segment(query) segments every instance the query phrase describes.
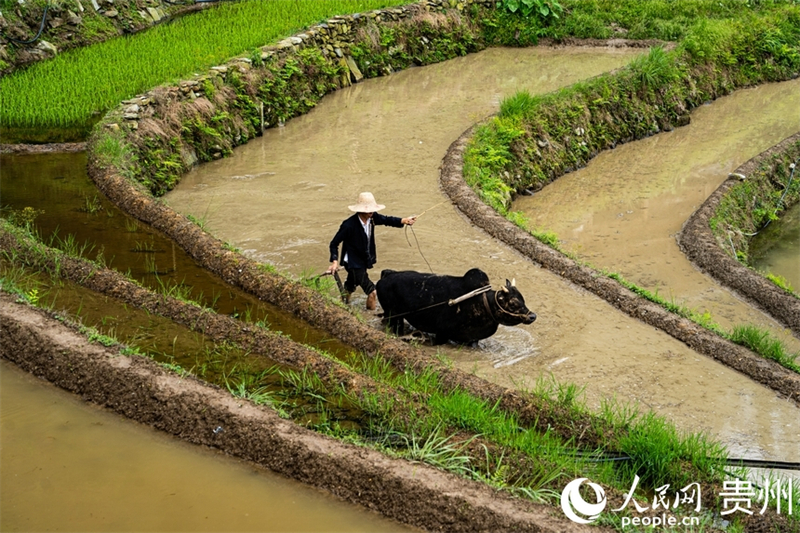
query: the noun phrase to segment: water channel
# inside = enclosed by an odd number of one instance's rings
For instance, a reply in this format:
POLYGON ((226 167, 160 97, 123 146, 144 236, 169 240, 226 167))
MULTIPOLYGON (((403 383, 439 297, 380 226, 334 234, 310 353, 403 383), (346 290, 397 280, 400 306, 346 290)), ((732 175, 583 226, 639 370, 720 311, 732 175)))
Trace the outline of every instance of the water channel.
MULTIPOLYGON (((408 216, 435 207, 416 222, 413 235, 391 228, 377 228, 378 259, 373 278, 384 268, 417 270, 460 275, 473 266, 484 269, 495 286, 513 277, 538 319, 532 326, 505 328, 476 348, 444 348, 457 366, 507 386, 530 387, 543 374, 584 386, 590 404, 612 396, 621 401, 635 401, 672 419, 681 429, 706 431, 720 438, 737 455, 797 460, 800 410, 762 386, 691 350, 681 343, 616 311, 608 304, 535 265, 470 225, 445 199, 438 187, 438 167, 449 144, 475 122, 496 111, 500 100, 522 88, 541 94, 626 64, 638 51, 603 49, 491 49, 478 54, 367 81, 329 96, 313 111, 235 150, 233 157, 195 168, 165 200, 178 211, 203 219, 212 233, 244 250, 251 257, 294 273, 323 271, 328 265, 328 243, 361 190, 371 190, 389 215, 408 216)), ((763 87, 776 102, 789 98, 773 116, 763 107, 750 106, 759 119, 749 119, 737 108, 737 119, 743 129, 751 122, 785 121, 799 82, 763 87)), ((717 183, 726 178, 726 167, 732 168, 792 133, 774 132, 757 143, 741 141, 750 150, 723 157, 717 183)), ((764 314, 742 304, 731 320, 761 324, 786 338, 780 326, 764 314)), ((698 292, 721 291, 710 278, 698 292)), ((699 198, 704 198, 717 186, 708 182, 699 198)), ((675 280, 667 279, 663 293, 683 276, 676 273, 675 280)), ((604 194, 612 198, 623 191, 607 190, 604 194)), ((652 150, 639 157, 655 159, 652 150)), ((624 262, 626 248, 616 250, 624 262)), ((701 111, 717 110, 716 102, 701 111)))

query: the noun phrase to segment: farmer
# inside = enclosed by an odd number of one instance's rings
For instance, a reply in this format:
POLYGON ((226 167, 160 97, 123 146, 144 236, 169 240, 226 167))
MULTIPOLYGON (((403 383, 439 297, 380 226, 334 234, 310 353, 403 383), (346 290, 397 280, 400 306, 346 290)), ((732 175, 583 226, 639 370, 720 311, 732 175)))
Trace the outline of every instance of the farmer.
POLYGON ((374 225, 385 225, 395 227, 401 227, 414 224, 416 217, 401 218, 379 214, 378 211, 385 209, 384 205, 377 204, 372 193, 363 191, 359 196, 356 204, 347 207, 356 213, 343 221, 338 231, 330 243, 330 257, 331 265, 326 272, 333 274, 337 271, 339 264, 339 245, 343 243, 342 250, 342 263, 348 274, 344 286, 349 302, 349 295, 356 290, 356 286, 360 286, 367 295, 366 309, 373 311, 376 307, 377 295, 374 283, 370 280, 367 270, 373 267, 376 261, 376 249, 374 235, 374 225))

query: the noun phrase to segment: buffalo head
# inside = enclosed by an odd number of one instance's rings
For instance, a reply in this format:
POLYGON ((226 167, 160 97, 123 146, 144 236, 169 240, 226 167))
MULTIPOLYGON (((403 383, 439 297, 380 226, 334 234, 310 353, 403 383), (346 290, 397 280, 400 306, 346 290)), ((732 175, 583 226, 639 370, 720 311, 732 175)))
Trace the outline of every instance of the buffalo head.
POLYGON ((498 322, 507 326, 512 326, 520 324, 532 324, 536 319, 536 314, 530 311, 526 306, 523 297, 520 292, 515 286, 514 279, 510 282, 506 279, 506 285, 495 291, 492 310, 498 322))

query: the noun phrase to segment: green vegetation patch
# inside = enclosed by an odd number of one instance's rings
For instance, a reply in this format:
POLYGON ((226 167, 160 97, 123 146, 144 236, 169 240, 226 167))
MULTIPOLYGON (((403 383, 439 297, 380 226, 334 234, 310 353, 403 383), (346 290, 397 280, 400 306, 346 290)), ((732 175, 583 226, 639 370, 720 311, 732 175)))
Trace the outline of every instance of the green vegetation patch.
POLYGON ((327 0, 323 2, 299 2, 292 0, 244 0, 236 2, 223 2, 217 7, 189 16, 182 17, 142 33, 67 52, 0 79, 0 134, 6 137, 17 128, 81 128, 84 134, 100 116, 123 100, 144 92, 158 85, 186 78, 254 48, 269 44, 331 16, 366 11, 402 3, 395 0, 327 0))

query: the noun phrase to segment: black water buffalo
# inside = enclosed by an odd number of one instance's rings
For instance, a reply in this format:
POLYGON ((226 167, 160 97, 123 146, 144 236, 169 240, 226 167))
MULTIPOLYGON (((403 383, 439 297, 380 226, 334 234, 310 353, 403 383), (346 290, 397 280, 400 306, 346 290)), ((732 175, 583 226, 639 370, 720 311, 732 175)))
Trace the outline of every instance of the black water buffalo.
POLYGON ((450 340, 465 344, 489 337, 495 333, 499 324, 510 326, 521 324, 531 324, 537 316, 527 308, 521 294, 514 285, 506 280, 506 285, 499 290, 491 290, 488 276, 482 271, 474 267, 462 277, 421 273, 413 271, 401 271, 383 270, 377 285, 377 295, 391 330, 398 335, 404 334, 404 319, 414 327, 435 336, 434 343, 441 344, 450 340), (481 288, 483 291, 457 303, 452 301, 481 288))

